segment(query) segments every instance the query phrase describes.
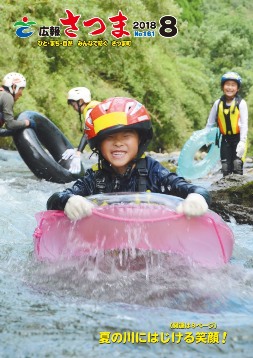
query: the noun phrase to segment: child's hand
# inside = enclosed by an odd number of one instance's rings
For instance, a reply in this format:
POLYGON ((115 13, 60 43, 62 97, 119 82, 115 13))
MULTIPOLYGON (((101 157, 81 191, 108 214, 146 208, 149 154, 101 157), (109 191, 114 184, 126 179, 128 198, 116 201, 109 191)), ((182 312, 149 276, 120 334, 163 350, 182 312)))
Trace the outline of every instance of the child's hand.
POLYGON ((245 150, 245 142, 241 141, 237 144, 236 153, 239 158, 242 158, 245 150))
POLYGON ((68 217, 71 220, 78 220, 85 217, 90 216, 92 213, 92 209, 94 208, 94 204, 89 201, 83 197, 78 195, 73 195, 75 196, 70 197, 67 202, 65 207, 64 212, 68 217))
POLYGON ((80 173, 81 169, 81 161, 80 156, 76 155, 75 154, 71 162, 69 170, 72 174, 76 174, 80 173))
POLYGON ((74 157, 76 151, 74 150, 76 149, 70 148, 72 149, 67 149, 62 155, 62 159, 66 160, 71 159, 74 157))
POLYGON ((189 217, 200 216, 206 213, 208 209, 208 205, 206 201, 202 195, 196 193, 192 193, 187 196, 187 197, 183 202, 179 204, 176 210, 177 212, 185 215, 189 217))

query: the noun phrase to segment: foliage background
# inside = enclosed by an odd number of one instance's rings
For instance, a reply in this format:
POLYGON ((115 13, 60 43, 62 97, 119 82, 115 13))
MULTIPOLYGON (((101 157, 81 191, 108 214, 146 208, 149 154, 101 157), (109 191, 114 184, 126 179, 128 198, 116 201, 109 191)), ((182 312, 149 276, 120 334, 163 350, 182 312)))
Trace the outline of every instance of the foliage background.
MULTIPOLYGON (((28 84, 23 97, 15 104, 15 112, 34 110, 45 114, 61 129, 74 145, 78 145, 80 137, 78 115, 66 103, 66 94, 71 87, 85 86, 91 89, 93 99, 101 100, 113 96, 128 96, 136 98, 146 106, 151 113, 155 131, 155 137, 150 148, 156 151, 165 150, 169 151, 180 148, 193 131, 204 127, 212 104, 221 95, 220 78, 224 72, 231 70, 239 72, 244 79, 241 94, 247 101, 249 109, 249 151, 253 154, 253 132, 252 125, 253 103, 253 25, 252 21, 253 11, 253 4, 251 0, 236 1, 232 0, 162 0, 158 2, 153 0, 140 0, 74 1, 44 0, 38 1, 22 0, 16 1, 6 0, 0 2, 1 27, 0 32, 0 77, 11 71, 21 72, 26 76, 28 84), (107 30, 101 37, 110 43, 114 38, 110 35, 111 27, 108 17, 116 15, 120 9, 128 18, 126 29, 133 34, 132 21, 156 21, 158 25, 160 17, 164 15, 174 15, 178 22, 178 35, 170 39, 159 36, 157 30, 154 38, 132 38, 132 47, 77 47, 77 41, 102 38, 88 35, 89 30, 82 26, 82 21, 97 16, 102 18, 107 23, 107 30), (28 17, 30 21, 37 21, 37 30, 42 26, 61 26, 61 39, 68 39, 63 33, 64 28, 59 21, 59 17, 66 18, 65 9, 69 9, 75 14, 80 14, 78 37, 72 47, 38 47, 38 31, 29 38, 21 39, 16 36, 13 24, 24 16, 28 17)), ((14 148, 11 139, 0 138, 0 146, 14 148)))

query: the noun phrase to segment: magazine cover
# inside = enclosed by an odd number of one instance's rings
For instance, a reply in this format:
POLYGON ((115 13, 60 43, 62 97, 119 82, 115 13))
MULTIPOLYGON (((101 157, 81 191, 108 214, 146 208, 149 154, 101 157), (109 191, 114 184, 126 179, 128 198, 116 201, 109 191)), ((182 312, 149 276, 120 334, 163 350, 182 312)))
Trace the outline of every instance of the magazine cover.
POLYGON ((6 0, 0 4, 1 31, 0 74, 0 212, 0 288, 1 294, 0 357, 168 357, 251 357, 253 345, 252 321, 253 315, 253 207, 253 134, 252 123, 253 101, 252 2, 248 0, 241 2, 219 0, 111 1, 6 0))

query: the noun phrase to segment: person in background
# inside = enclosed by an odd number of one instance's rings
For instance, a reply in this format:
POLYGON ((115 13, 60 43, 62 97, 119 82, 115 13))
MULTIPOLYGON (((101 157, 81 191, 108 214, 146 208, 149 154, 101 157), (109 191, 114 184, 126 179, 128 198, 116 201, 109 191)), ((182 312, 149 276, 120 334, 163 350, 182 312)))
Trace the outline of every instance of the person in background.
POLYGON ((226 72, 221 78, 221 88, 224 93, 221 98, 216 100, 210 112, 207 123, 206 128, 218 127, 222 136, 220 152, 222 168, 222 172, 224 177, 232 173, 243 175, 243 164, 245 159, 247 148, 248 118, 248 111, 246 102, 237 94, 241 86, 242 80, 239 74, 235 72, 226 72))
POLYGON ((15 103, 22 95, 23 91, 26 86, 26 81, 25 77, 21 74, 16 72, 10 72, 4 76, 2 83, 2 87, 0 87, 0 127, 5 125, 7 129, 13 131, 29 127, 35 129, 35 121, 26 119, 18 121, 14 118, 13 108, 15 103))
MULTIPOLYGON (((90 111, 100 102, 96 101, 91 101, 91 94, 89 89, 85 87, 77 87, 71 89, 68 93, 67 100, 68 104, 72 106, 74 110, 78 112, 81 125, 81 131, 83 131, 82 124, 82 116, 85 120, 89 115, 90 111)), ((87 139, 84 133, 79 144, 77 150, 73 149, 67 149, 62 155, 62 159, 65 160, 72 159, 70 166, 69 171, 74 174, 78 174, 81 170, 81 154, 87 144, 87 139)))
POLYGON ((72 187, 61 192, 55 193, 48 199, 47 210, 63 210, 70 220, 78 220, 92 213, 93 204, 85 198, 90 195, 102 193, 121 192, 143 192, 148 191, 177 196, 186 199, 179 204, 177 211, 188 216, 200 216, 207 212, 210 199, 208 191, 203 187, 186 182, 183 178, 163 167, 159 162, 153 158, 143 155, 153 135, 152 126, 149 113, 143 105, 134 99, 122 97, 108 98, 99 104, 90 112, 85 124, 85 131, 90 148, 98 155, 98 164, 92 168, 87 170, 83 178, 78 179, 72 187))

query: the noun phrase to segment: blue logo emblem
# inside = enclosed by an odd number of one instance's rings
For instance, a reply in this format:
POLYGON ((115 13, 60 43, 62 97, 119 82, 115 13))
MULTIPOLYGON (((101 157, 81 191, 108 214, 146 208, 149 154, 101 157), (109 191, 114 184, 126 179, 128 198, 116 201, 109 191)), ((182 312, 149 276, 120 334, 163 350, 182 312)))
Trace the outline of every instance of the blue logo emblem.
POLYGON ((12 26, 18 26, 17 30, 16 31, 16 35, 21 38, 26 38, 31 36, 34 32, 35 31, 28 31, 27 33, 27 29, 30 29, 30 26, 36 24, 36 22, 32 21, 28 21, 28 17, 24 16, 22 19, 22 21, 18 21, 12 26))

